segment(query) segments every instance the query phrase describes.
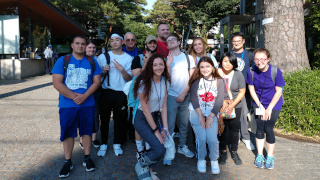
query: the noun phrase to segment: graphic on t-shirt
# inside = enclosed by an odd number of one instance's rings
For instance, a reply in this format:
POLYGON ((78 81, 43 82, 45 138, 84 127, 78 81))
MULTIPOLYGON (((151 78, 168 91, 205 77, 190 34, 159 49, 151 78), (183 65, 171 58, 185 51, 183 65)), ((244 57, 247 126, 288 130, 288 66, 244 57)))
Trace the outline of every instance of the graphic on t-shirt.
POLYGON ((245 61, 242 59, 238 57, 237 58, 237 62, 238 66, 237 70, 242 71, 244 69, 245 65, 245 61))
POLYGON ((215 98, 211 92, 207 93, 205 93, 201 95, 198 95, 202 98, 202 102, 203 101, 209 102, 214 100, 214 98, 215 98))
POLYGON ((67 75, 65 83, 67 87, 71 90, 75 90, 81 88, 87 89, 87 85, 88 77, 91 73, 91 69, 77 68, 75 68, 75 64, 69 64, 68 67, 67 71, 67 75))

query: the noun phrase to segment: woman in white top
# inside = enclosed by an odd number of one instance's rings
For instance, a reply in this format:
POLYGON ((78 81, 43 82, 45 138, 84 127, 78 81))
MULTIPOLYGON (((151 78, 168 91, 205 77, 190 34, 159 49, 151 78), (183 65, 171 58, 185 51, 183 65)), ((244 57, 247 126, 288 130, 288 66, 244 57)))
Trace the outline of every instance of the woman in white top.
POLYGON ((224 86, 223 82, 213 65, 212 60, 208 57, 202 57, 199 62, 189 82, 189 87, 191 85, 190 96, 192 107, 190 111, 190 121, 194 131, 196 139, 198 158, 197 168, 199 172, 204 173, 206 172, 206 160, 207 150, 206 146, 208 143, 209 152, 210 152, 209 156, 211 164, 211 172, 214 174, 219 174, 220 172, 218 161, 219 153, 219 142, 217 138, 218 130, 218 114, 221 108, 223 103, 224 91, 224 86))
POLYGON ((139 179, 151 179, 158 179, 152 170, 156 165, 156 163, 162 158, 165 153, 164 140, 168 134, 167 111, 167 98, 170 80, 170 76, 167 69, 166 64, 162 55, 156 54, 151 56, 144 71, 139 75, 134 83, 134 97, 139 97, 140 101, 134 120, 134 128, 142 138, 151 146, 151 150, 141 155, 141 157, 135 167, 135 169, 139 179), (150 165, 150 171, 148 170, 150 165))
POLYGON ((207 56, 208 57, 212 59, 215 68, 217 69, 219 65, 216 59, 212 54, 208 53, 206 53, 207 45, 205 41, 200 37, 195 37, 193 40, 191 47, 190 49, 189 47, 188 54, 190 55, 194 58, 195 62, 195 64, 199 64, 198 63, 201 57, 207 56))

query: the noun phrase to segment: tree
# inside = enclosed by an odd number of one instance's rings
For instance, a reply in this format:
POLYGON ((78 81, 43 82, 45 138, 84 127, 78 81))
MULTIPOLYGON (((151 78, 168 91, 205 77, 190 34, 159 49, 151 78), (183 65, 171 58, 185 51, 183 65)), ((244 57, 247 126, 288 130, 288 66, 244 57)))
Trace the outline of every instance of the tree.
POLYGON ((264 27, 264 31, 265 47, 270 50, 272 56, 272 63, 278 66, 281 70, 285 72, 289 72, 309 67, 308 57, 307 55, 305 39, 304 14, 303 3, 301 0, 293 0, 289 1, 285 0, 264 0, 264 18, 273 18, 273 23, 265 24, 264 27))

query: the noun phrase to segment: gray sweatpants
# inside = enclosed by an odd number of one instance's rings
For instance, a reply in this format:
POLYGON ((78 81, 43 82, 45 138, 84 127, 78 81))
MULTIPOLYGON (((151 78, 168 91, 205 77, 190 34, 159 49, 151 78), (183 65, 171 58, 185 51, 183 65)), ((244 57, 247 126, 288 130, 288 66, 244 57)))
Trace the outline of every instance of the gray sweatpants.
POLYGON ((217 137, 218 133, 218 121, 216 117, 213 119, 213 123, 211 128, 206 129, 199 125, 199 117, 196 111, 191 109, 190 114, 190 122, 194 131, 196 139, 196 147, 198 154, 198 160, 205 160, 207 153, 206 144, 208 144, 209 152, 210 152, 209 157, 211 161, 215 161, 218 159, 219 155, 219 142, 217 137))

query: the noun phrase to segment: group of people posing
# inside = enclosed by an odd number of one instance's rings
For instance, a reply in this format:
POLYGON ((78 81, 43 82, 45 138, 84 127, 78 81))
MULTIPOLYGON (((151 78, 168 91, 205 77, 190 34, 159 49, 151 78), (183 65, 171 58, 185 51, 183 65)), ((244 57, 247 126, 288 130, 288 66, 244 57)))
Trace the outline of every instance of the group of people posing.
POLYGON ((197 164, 198 172, 206 173, 206 158, 208 150, 212 174, 220 174, 219 164, 224 165, 228 157, 227 146, 235 165, 241 165, 242 161, 237 152, 240 138, 249 150, 256 149, 250 140, 248 129, 247 115, 250 109, 255 109, 255 120, 257 125, 256 138, 257 155, 254 165, 259 168, 274 169, 274 157, 275 139, 273 128, 278 117, 283 103, 282 94, 282 88, 285 84, 281 71, 274 66, 269 64, 271 56, 269 51, 264 48, 257 49, 252 53, 243 48, 245 41, 243 33, 237 32, 232 35, 233 52, 224 53, 218 61, 212 54, 206 53, 207 46, 205 41, 199 37, 193 39, 192 45, 186 54, 180 51, 180 38, 175 34, 170 34, 168 24, 159 24, 157 28, 157 37, 151 35, 146 38, 144 52, 135 46, 136 38, 134 34, 130 32, 123 37, 120 32, 112 32, 109 41, 112 50, 94 58, 96 46, 92 40, 87 40, 82 36, 75 36, 71 45, 73 52, 69 55, 60 57, 52 70, 54 87, 60 92, 59 107, 61 134, 60 139, 63 143, 65 162, 58 177, 68 177, 73 167, 71 157, 75 139, 79 128, 80 145, 84 150, 84 159, 83 164, 87 171, 95 171, 95 166, 90 157, 91 144, 99 149, 97 155, 102 157, 106 155, 108 144, 109 123, 112 111, 114 123, 113 151, 117 157, 123 154, 121 146, 127 138, 127 132, 133 124, 132 133, 135 138, 138 162, 134 166, 139 179, 159 179, 154 171, 158 162, 163 158, 163 164, 169 166, 173 163, 174 158, 167 158, 176 152, 171 149, 165 148, 165 140, 174 134, 175 125, 179 130, 179 141, 177 152, 191 158, 196 155, 187 147, 187 138, 189 121, 193 129, 196 144, 197 164), (133 86, 133 93, 138 102, 138 106, 128 111, 127 102, 127 97, 123 91, 125 84, 132 80, 133 86), (226 129, 219 135, 219 127, 223 121, 226 129), (263 155, 266 133, 267 157, 263 155), (98 140, 97 133, 100 127, 101 144, 98 140), (229 105, 225 106, 226 100, 232 100, 229 105), (221 107, 225 107, 222 116, 221 107))

